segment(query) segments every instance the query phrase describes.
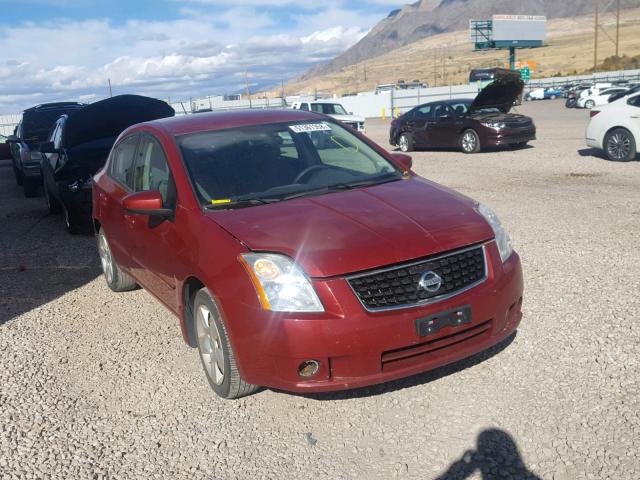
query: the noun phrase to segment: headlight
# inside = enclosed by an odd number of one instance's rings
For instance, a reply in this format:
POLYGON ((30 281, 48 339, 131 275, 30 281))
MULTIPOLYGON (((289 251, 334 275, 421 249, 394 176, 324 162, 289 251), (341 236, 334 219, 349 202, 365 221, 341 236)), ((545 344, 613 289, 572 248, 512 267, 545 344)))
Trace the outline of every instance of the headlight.
POLYGON ((255 287, 262 306, 267 310, 283 312, 323 312, 324 308, 305 273, 288 257, 276 254, 242 254, 239 258, 246 267, 255 287))
POLYGON ((499 129, 505 128, 506 124, 502 122, 490 121, 485 121, 487 122, 482 122, 482 125, 487 126, 485 127, 499 129))
POLYGON ((495 237, 500 256, 503 263, 510 257, 513 251, 510 236, 501 223, 494 211, 488 207, 482 204, 477 204, 476 209, 487 221, 492 228, 494 232, 495 237))

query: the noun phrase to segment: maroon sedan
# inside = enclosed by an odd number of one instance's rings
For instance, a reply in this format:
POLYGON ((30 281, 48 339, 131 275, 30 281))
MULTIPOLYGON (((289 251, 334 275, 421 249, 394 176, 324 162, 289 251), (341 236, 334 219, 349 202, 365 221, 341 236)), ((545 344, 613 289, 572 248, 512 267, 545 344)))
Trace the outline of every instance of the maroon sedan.
POLYGON ((518 77, 509 76, 495 81, 484 88, 475 99, 461 99, 436 101, 417 106, 391 122, 389 143, 404 152, 408 152, 418 148, 458 148, 465 153, 476 153, 485 148, 507 146, 515 148, 523 148, 530 141, 536 139, 536 126, 531 118, 522 114, 509 113, 513 105, 522 95, 523 81, 518 77))
POLYGON ((217 395, 234 399, 264 386, 299 392, 315 392, 354 388, 404 377, 447 364, 484 350, 509 336, 520 323, 523 283, 520 261, 504 228, 490 208, 412 173, 410 156, 388 153, 359 134, 320 114, 290 110, 235 112, 178 117, 136 125, 121 133, 104 168, 94 177, 94 218, 103 269, 108 286, 116 292, 143 286, 179 318, 185 343, 198 349, 207 378, 217 395))

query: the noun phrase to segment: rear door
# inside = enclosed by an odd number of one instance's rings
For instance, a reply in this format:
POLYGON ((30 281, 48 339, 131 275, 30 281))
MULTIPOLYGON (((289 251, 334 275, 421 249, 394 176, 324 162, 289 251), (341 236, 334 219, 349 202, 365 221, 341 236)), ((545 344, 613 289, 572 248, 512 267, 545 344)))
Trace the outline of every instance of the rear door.
POLYGON ((636 145, 636 151, 640 153, 640 94, 628 98, 627 103, 627 110, 629 113, 630 129, 634 137, 636 145))
POLYGON ((430 140, 428 134, 428 129, 433 121, 433 104, 428 104, 414 109, 412 117, 406 122, 407 130, 412 134, 415 145, 423 146, 431 146, 430 140))
MULTIPOLYGON (((177 312, 179 299, 176 290, 177 283, 175 273, 176 253, 184 250, 186 246, 179 233, 175 218, 168 219, 146 215, 130 214, 125 213, 126 223, 132 237, 131 256, 136 269, 136 276, 144 286, 171 309, 177 312)), ((134 168, 132 191, 136 192, 149 191, 159 191, 163 199, 163 207, 176 211, 177 203, 177 196, 174 178, 161 143, 152 134, 143 134, 137 150, 134 168)))

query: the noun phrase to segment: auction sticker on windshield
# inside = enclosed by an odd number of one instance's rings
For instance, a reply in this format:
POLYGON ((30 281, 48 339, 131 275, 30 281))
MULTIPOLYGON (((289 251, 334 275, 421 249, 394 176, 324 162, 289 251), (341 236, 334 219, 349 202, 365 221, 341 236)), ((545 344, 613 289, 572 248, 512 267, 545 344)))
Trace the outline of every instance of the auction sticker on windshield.
POLYGON ((289 126, 290 130, 291 130, 295 133, 303 133, 321 131, 331 131, 331 127, 327 124, 322 122, 320 123, 316 123, 298 124, 289 126))

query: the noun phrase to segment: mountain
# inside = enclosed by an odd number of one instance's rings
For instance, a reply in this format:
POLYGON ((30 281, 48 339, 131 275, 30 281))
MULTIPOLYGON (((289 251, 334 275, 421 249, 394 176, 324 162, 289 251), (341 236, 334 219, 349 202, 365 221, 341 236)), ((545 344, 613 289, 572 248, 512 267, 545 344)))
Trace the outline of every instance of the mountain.
MULTIPOLYGON (((304 80, 319 75, 337 71, 347 66, 385 54, 393 50, 424 38, 442 33, 468 29, 469 19, 489 19, 494 14, 512 14, 545 15, 549 18, 573 17, 593 13, 595 6, 594 0, 421 0, 393 11, 356 44, 329 63, 318 66, 303 74, 300 79, 304 80)), ((621 8, 638 7, 638 0, 621 0, 621 8)))

